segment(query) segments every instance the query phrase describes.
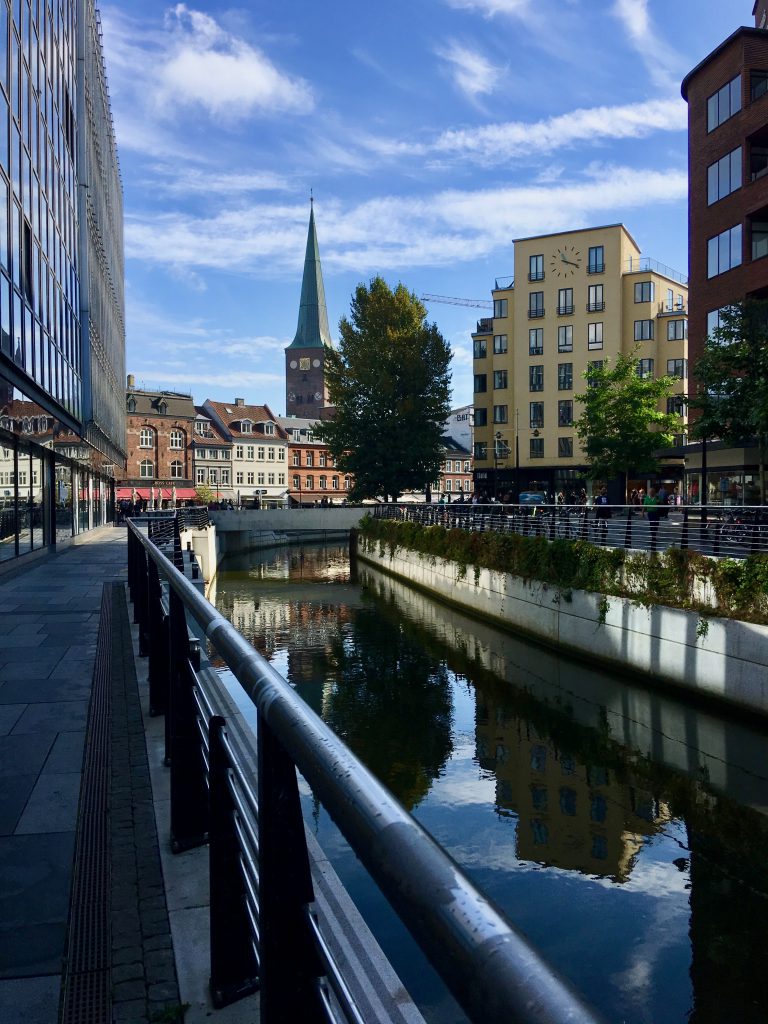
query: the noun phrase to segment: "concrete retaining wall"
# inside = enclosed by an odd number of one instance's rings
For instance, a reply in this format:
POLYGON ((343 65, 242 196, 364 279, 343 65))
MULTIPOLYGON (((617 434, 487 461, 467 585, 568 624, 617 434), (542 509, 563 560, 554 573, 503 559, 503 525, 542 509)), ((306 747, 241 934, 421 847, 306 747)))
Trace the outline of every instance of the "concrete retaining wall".
POLYGON ((231 532, 260 533, 271 531, 277 533, 307 532, 320 533, 338 532, 343 533, 358 526, 363 516, 371 512, 371 507, 330 506, 304 509, 271 509, 257 510, 249 509, 212 511, 209 516, 220 534, 231 532))
POLYGON ((472 566, 464 576, 456 564, 398 548, 393 555, 378 543, 358 536, 358 557, 450 603, 560 649, 573 651, 599 663, 612 665, 768 715, 768 627, 713 616, 702 620, 698 614, 662 606, 636 606, 631 600, 572 590, 567 599, 557 588, 484 569, 476 576, 472 566))

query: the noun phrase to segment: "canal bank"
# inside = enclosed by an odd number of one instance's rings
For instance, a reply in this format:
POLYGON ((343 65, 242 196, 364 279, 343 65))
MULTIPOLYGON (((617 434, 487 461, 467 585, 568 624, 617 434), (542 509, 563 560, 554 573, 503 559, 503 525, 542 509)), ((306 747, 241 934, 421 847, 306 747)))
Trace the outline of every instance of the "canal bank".
POLYGON ((764 626, 663 606, 642 604, 630 598, 603 595, 580 590, 570 590, 484 568, 467 568, 451 561, 387 544, 355 532, 351 537, 355 556, 458 608, 486 617, 502 628, 516 632, 564 652, 659 683, 674 685, 704 698, 724 701, 735 707, 768 716, 768 627, 764 626))

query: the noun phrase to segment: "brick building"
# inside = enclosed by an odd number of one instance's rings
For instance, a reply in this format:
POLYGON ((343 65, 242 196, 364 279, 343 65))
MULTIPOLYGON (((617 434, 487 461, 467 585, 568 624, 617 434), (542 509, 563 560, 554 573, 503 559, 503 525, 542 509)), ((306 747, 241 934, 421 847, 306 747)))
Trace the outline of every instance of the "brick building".
MULTIPOLYGON (((768 30, 768 2, 760 0, 753 7, 755 27, 739 27, 684 78, 681 92, 688 105, 689 155, 689 265, 690 275, 689 352, 692 368, 703 350, 707 336, 718 326, 720 309, 749 298, 768 298, 768 30)), ((735 493, 747 500, 753 495, 757 453, 748 449, 728 450, 718 443, 709 446, 709 460, 706 466, 708 501, 719 501, 724 493, 735 493)), ((690 445, 686 453, 690 493, 698 494, 701 486, 701 445, 690 445)))
POLYGON ((317 421, 298 417, 279 418, 279 422, 288 435, 289 441, 288 466, 289 497, 292 506, 312 505, 324 501, 339 504, 345 500, 352 485, 352 477, 339 471, 325 443, 313 436, 317 421))
POLYGON ((136 388, 133 375, 129 375, 126 395, 127 425, 127 462, 124 476, 120 479, 116 497, 121 500, 139 496, 143 500, 172 501, 174 494, 178 502, 195 498, 193 471, 193 441, 196 410, 191 396, 169 391, 154 391, 136 388))

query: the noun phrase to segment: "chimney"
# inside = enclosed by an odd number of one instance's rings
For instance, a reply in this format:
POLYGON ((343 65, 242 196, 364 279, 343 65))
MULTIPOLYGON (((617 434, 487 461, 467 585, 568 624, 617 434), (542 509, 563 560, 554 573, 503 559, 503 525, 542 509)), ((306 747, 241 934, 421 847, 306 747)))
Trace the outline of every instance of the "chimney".
POLYGON ((235 406, 238 407, 244 407, 245 403, 244 398, 235 398, 235 406))
POLYGON ((127 389, 131 389, 135 388, 135 376, 132 374, 127 374, 127 389))

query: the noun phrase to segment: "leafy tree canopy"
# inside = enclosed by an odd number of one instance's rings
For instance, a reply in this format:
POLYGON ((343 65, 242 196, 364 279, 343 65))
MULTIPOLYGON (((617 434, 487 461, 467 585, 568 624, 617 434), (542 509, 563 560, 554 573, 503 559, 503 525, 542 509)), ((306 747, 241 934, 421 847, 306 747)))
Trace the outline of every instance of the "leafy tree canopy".
POLYGON ((656 469, 655 451, 673 445, 675 433, 682 433, 683 425, 679 415, 659 411, 659 404, 669 396, 675 384, 675 377, 641 377, 639 373, 640 361, 638 354, 640 347, 636 346, 628 355, 620 354, 613 366, 607 358, 600 366, 591 367, 583 376, 588 385, 585 392, 574 396, 582 404, 583 412, 574 425, 589 464, 589 475, 594 479, 607 479, 628 473, 631 468, 642 472, 656 469))
POLYGON ((758 438, 762 504, 766 499, 765 474, 766 451, 768 447, 768 300, 755 300, 738 304, 720 310, 719 325, 706 340, 704 351, 693 370, 699 383, 698 393, 689 400, 690 406, 701 413, 691 426, 691 435, 700 438, 720 438, 728 444, 741 444, 745 439, 758 438))
POLYGON ((196 498, 197 502, 204 505, 210 505, 215 501, 216 495, 210 486, 206 484, 202 484, 195 487, 196 498))
POLYGON ((435 325, 426 323, 426 310, 416 296, 400 284, 393 290, 378 276, 367 286, 360 283, 353 294, 350 315, 340 321, 340 346, 326 355, 326 377, 331 405, 335 407, 335 419, 319 424, 315 434, 324 440, 342 472, 354 474, 354 487, 349 496, 356 500, 378 496, 395 501, 405 489, 420 489, 437 477, 442 459, 442 429, 450 408, 449 366, 451 350, 435 325))

